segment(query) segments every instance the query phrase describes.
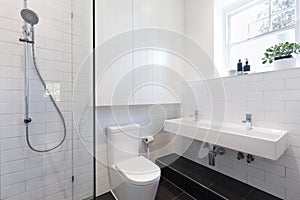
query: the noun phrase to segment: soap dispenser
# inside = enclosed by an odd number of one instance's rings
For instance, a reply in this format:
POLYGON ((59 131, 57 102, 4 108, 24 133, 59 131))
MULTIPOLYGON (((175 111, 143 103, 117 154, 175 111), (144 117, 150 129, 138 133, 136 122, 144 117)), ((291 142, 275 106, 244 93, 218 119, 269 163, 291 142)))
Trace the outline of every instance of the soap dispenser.
POLYGON ((237 73, 238 75, 242 75, 243 73, 243 65, 241 61, 241 59, 239 59, 237 65, 237 73))
POLYGON ((245 72, 249 72, 250 71, 250 67, 248 59, 246 57, 246 61, 243 71, 245 72))

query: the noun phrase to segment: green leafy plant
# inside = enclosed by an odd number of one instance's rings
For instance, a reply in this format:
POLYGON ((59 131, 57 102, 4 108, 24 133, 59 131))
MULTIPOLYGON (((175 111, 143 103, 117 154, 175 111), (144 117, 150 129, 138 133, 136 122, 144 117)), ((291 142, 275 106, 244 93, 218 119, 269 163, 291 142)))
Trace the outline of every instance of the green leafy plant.
POLYGON ((264 53, 264 57, 262 58, 263 62, 261 63, 265 64, 269 62, 270 64, 277 60, 282 59, 288 58, 292 58, 293 57, 292 54, 299 54, 300 52, 300 44, 294 43, 284 42, 286 43, 280 43, 265 50, 267 51, 264 53))

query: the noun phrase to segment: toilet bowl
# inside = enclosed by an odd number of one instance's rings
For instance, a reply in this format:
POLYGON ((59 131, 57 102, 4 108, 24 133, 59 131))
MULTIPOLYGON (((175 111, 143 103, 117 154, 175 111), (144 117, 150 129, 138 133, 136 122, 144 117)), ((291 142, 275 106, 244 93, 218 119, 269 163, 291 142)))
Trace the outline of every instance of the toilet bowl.
POLYGON ((110 185, 111 191, 117 200, 154 200, 156 195, 161 173, 160 168, 154 163, 142 156, 138 156, 139 147, 141 140, 139 136, 139 125, 135 124, 130 124, 130 125, 110 127, 107 130, 108 159, 109 175, 110 185))
POLYGON ((160 170, 158 166, 153 163, 142 156, 124 161, 114 165, 112 169, 110 169, 110 175, 112 191, 117 200, 154 200, 156 195, 157 189, 159 184, 160 174, 160 170))

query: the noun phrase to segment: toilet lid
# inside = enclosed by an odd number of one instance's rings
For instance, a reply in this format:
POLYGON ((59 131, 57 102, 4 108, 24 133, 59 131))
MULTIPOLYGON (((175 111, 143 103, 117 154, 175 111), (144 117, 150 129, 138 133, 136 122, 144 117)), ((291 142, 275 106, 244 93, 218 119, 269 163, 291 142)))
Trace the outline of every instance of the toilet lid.
POLYGON ((117 170, 122 173, 127 180, 133 184, 138 185, 146 185, 155 182, 160 176, 160 168, 155 164, 149 160, 142 156, 138 157, 123 161, 115 165, 117 170))

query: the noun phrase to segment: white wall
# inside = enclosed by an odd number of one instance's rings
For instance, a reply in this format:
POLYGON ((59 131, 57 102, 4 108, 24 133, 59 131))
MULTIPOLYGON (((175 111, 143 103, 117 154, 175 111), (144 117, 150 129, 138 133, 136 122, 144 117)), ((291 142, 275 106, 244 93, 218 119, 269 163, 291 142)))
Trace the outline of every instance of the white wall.
MULTIPOLYGON (((37 62, 47 83, 60 83, 60 101, 58 105, 61 109, 66 120, 67 128, 67 138, 62 147, 50 153, 35 153, 29 150, 25 141, 24 110, 24 51, 23 44, 18 41, 23 23, 19 14, 23 6, 23 1, 1 1, 0 6, 0 102, 0 125, 1 129, 0 136, 0 144, 1 154, 0 158, 1 194, 0 199, 7 200, 21 199, 25 200, 44 199, 72 199, 72 191, 71 172, 72 167, 71 146, 72 125, 71 121, 72 117, 71 112, 72 76, 71 53, 71 0, 56 0, 52 1, 30 0, 28 6, 40 15, 40 21, 36 28, 36 46, 37 62)), ((48 98, 45 98, 40 84, 33 70, 31 61, 31 87, 30 116, 34 119, 30 126, 30 138, 33 145, 37 148, 43 149, 54 145, 62 138, 63 128, 60 120, 48 98)))
MULTIPOLYGON (((100 60, 97 64, 98 75, 97 90, 98 94, 97 105, 116 105, 139 104, 164 103, 178 103, 178 99, 163 87, 154 86, 153 82, 161 83, 170 88, 176 88, 176 81, 173 76, 165 71, 164 68, 182 75, 183 61, 161 50, 144 50, 137 52, 128 54, 120 58, 106 70, 100 60)), ((134 30, 150 28, 155 28, 175 31, 184 33, 184 0, 166 0, 162 1, 156 0, 141 0, 137 1, 125 0, 114 0, 112 1, 102 0, 97 2, 97 45, 100 51, 109 39, 115 39, 115 37, 125 32, 129 32, 129 36, 126 41, 123 41, 124 45, 119 43, 111 50, 113 55, 117 50, 122 49, 129 44, 129 50, 133 49, 134 45, 138 39, 134 35, 134 31, 130 33, 130 31, 134 30)), ((156 42, 162 38, 156 38, 152 35, 145 35, 144 38, 151 39, 156 42)), ((108 48, 104 51, 110 51, 108 48)))
MULTIPOLYGON (((134 123, 130 119, 144 126, 140 132, 146 136, 155 134, 161 130, 165 117, 165 112, 169 115, 180 109, 173 109, 172 105, 166 106, 166 110, 160 110, 156 111, 155 106, 145 105, 154 103, 159 104, 174 103, 179 101, 169 91, 162 87, 155 87, 153 83, 144 86, 138 91, 138 87, 148 82, 164 83, 167 88, 175 89, 180 89, 177 82, 171 72, 182 75, 183 61, 173 56, 162 51, 144 50, 133 54, 129 54, 119 59, 106 70, 105 70, 98 56, 97 69, 97 78, 99 78, 97 84, 97 106, 98 104, 97 113, 98 123, 97 146, 97 195, 103 194, 109 190, 108 177, 106 163, 107 156, 106 147, 106 136, 105 138, 106 127, 118 124, 134 123), (128 116, 126 105, 134 105, 136 106, 130 106, 131 116, 128 116), (117 114, 117 119, 113 119, 112 108, 117 114), (164 68, 154 67, 160 65, 167 66, 164 68), (148 112, 152 112, 153 116, 149 116, 148 112), (154 121, 149 121, 150 117, 154 121), (113 107, 107 106, 108 105, 113 105, 113 107)), ((184 0, 154 0, 101 0, 97 2, 97 47, 99 52, 110 38, 114 40, 116 36, 121 35, 125 32, 129 32, 128 41, 123 42, 125 44, 129 43, 130 49, 133 49, 136 38, 132 37, 130 31, 145 28, 157 28, 176 31, 184 33, 184 0)), ((158 134, 156 142, 152 144, 151 157, 153 159, 162 154, 160 149, 168 143, 170 139, 168 133, 163 134, 158 134)), ((112 55, 117 51, 125 46, 114 46, 111 53, 112 55)), ((150 38, 157 41, 152 35, 145 35, 145 38, 150 38)), ((145 148, 142 144, 141 149, 141 153, 145 152, 145 148)), ((111 50, 105 48, 106 52, 111 50)), ((174 92, 178 95, 178 90, 174 92)), ((166 154, 166 150, 162 151, 166 154)))
MULTIPOLYGON (((245 113, 253 113, 253 125, 256 126, 287 130, 289 135, 290 146, 286 153, 277 161, 274 161, 262 158, 255 157, 255 161, 248 165, 245 160, 239 161, 236 159, 237 151, 228 150, 224 156, 216 156, 217 165, 212 168, 226 174, 286 200, 298 200, 300 197, 300 137, 299 132, 300 114, 299 110, 300 100, 300 69, 289 69, 291 70, 278 71, 234 77, 223 78, 223 80, 226 97, 209 107, 206 101, 198 101, 201 107, 200 114, 200 118, 209 118, 214 108, 225 102, 225 121, 240 123, 245 117, 245 113)), ((182 138, 177 147, 178 153, 184 153, 178 149, 186 147, 182 144, 188 144, 192 142, 191 146, 185 154, 185 156, 203 164, 208 166, 208 158, 200 159, 197 157, 201 143, 182 138)), ((208 93, 200 92, 207 90, 202 81, 194 82, 195 91, 201 95, 203 99, 211 99, 208 93)), ((213 85, 216 79, 207 80, 208 85, 213 85)))
POLYGON ((184 23, 185 27, 185 34, 189 37, 190 37, 203 47, 209 56, 213 59, 214 51, 214 46, 213 48, 214 40, 214 34, 212 34, 214 31, 214 15, 212 11, 214 7, 214 1, 196 0, 185 0, 185 19, 184 23))
MULTIPOLYGON (((188 54, 193 54, 196 56, 201 57, 202 61, 202 66, 196 66, 206 78, 213 77, 214 73, 214 68, 213 64, 214 56, 214 15, 213 11, 214 5, 214 1, 200 0, 185 0, 184 7, 185 5, 184 16, 184 34, 189 38, 193 40, 198 45, 200 49, 206 53, 202 53, 202 51, 196 52, 185 52, 188 54)), ((190 67, 186 65, 185 70, 185 76, 187 80, 192 80, 200 78, 197 72, 190 67)))
MULTIPOLYGON (((106 138, 103 137, 107 126, 119 123, 123 124, 131 122, 127 114, 125 105, 132 104, 137 106, 130 107, 133 111, 132 117, 136 123, 145 124, 145 113, 151 106, 147 105, 141 106, 135 104, 164 104, 177 102, 179 101, 170 96, 166 90, 162 90, 153 86, 145 87, 140 91, 135 94, 132 100, 128 96, 134 89, 146 81, 150 81, 162 83, 175 91, 181 102, 182 90, 181 85, 183 80, 190 79, 199 78, 199 76, 194 77, 195 71, 191 70, 191 66, 186 67, 186 63, 178 57, 166 53, 162 51, 145 50, 141 52, 125 56, 112 65, 97 82, 98 90, 97 98, 98 110, 98 122, 101 126, 97 136, 98 152, 97 173, 98 195, 108 191, 108 178, 106 166, 106 138), (110 111, 111 108, 103 105, 113 105, 117 114, 117 121, 113 121, 110 111), (155 69, 154 65, 163 65, 167 66, 169 70, 155 69), (123 86, 121 92, 114 94, 114 89, 120 85, 123 86), (148 65, 147 69, 143 68, 137 68, 143 65, 148 65), (116 107, 115 105, 124 105, 116 107), (176 73, 173 77, 172 73, 176 73), (177 76, 181 76, 181 80, 177 76)), ((213 7, 213 1, 185 0, 154 0, 134 0, 132 5, 132 0, 101 0, 97 2, 97 44, 101 49, 103 44, 108 40, 122 33, 130 31, 134 29, 153 28, 165 29, 178 32, 192 39, 199 48, 199 52, 193 52, 194 56, 203 58, 203 65, 198 67, 205 70, 204 74, 209 74, 209 77, 213 76, 214 71, 212 62, 213 58, 213 19, 213 13, 209 12, 213 7)), ((166 134, 157 134, 161 135, 153 145, 153 149, 160 149, 167 144, 173 138, 166 134)), ((152 124, 152 128, 160 129, 164 119, 160 113, 151 118, 157 122, 152 124)), ((97 64, 98 76, 104 71, 104 67, 98 62, 97 64)), ((154 40, 156 43, 158 39, 150 35, 145 35, 145 38, 154 40)), ((145 135, 154 134, 153 131, 147 131, 143 130, 145 135)), ((115 53, 115 50, 125 48, 116 46, 111 53, 115 53)), ((152 155, 152 159, 162 154, 155 151, 158 155, 152 155)), ((128 43, 133 43, 132 38, 128 37, 128 43)), ((169 153, 173 147, 169 144, 168 151, 169 153)), ((145 147, 142 147, 141 152, 145 151, 145 147)), ((110 51, 108 48, 104 51, 110 51)))

